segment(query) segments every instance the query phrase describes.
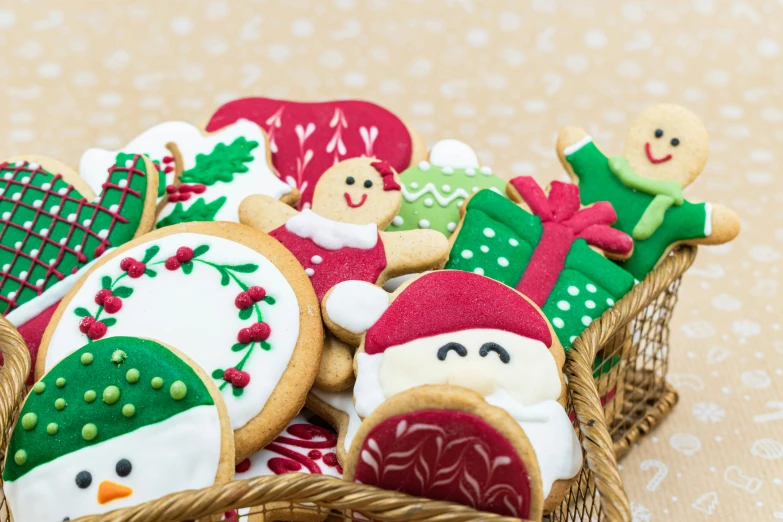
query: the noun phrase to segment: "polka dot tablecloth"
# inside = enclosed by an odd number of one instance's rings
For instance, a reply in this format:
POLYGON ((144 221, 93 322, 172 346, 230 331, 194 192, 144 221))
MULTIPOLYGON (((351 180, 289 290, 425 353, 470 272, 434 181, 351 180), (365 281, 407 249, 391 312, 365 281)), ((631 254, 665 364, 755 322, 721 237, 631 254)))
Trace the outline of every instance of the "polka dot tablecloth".
POLYGON ((67 2, 17 0, 0 4, 0 157, 30 152, 48 155, 75 166, 82 151, 92 145, 114 149, 154 123, 175 118, 202 124, 218 104, 239 96, 253 94, 304 100, 365 97, 397 112, 430 143, 451 136, 472 144, 482 160, 501 176, 534 175, 541 183, 566 178, 553 152, 557 129, 573 123, 585 127, 608 152, 619 153, 630 118, 649 104, 668 100, 688 106, 703 118, 712 136, 711 155, 704 174, 687 191, 688 197, 728 204, 740 214, 744 231, 732 245, 703 249, 684 282, 672 332, 671 381, 681 393, 681 401, 670 418, 620 463, 636 521, 667 520, 783 520, 783 356, 781 260, 783 249, 783 179, 778 166, 783 157, 783 95, 782 3, 770 0, 738 1, 698 0, 669 1, 561 2, 550 0, 480 2, 468 0, 203 1, 67 2))

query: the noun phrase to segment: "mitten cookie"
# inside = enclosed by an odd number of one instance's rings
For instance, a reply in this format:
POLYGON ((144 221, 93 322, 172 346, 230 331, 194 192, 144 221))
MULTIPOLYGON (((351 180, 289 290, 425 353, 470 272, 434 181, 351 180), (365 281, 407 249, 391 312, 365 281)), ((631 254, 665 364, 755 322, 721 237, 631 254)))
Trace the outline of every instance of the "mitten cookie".
MULTIPOLYGON (((306 406, 336 429, 338 433, 338 440, 336 446, 336 453, 340 463, 344 463, 352 442, 362 422, 357 413, 355 408, 352 389, 336 392, 325 391, 314 387, 307 396, 306 406)), ((353 367, 351 363, 351 373, 353 373, 353 367)))
POLYGON ((505 195, 506 181, 494 175, 491 168, 487 166, 480 166, 476 153, 465 143, 452 139, 438 141, 430 151, 428 161, 423 161, 406 169, 400 176, 403 198, 402 205, 397 215, 386 230, 391 231, 414 230, 419 228, 436 230, 449 237, 456 228, 460 215, 459 209, 471 194, 482 189, 490 189, 501 195, 505 195))
POLYGON ((69 520, 135 505, 180 491, 203 488, 233 478, 234 449, 232 434, 225 407, 219 393, 209 377, 192 361, 181 353, 155 341, 128 337, 114 337, 91 343, 74 351, 57 364, 34 385, 22 408, 6 452, 3 489, 15 522, 36 522, 46 520, 69 520))
POLYGON ((380 106, 368 102, 351 100, 343 101, 304 103, 257 97, 233 100, 220 107, 211 118, 206 127, 208 131, 217 131, 243 118, 253 121, 268 133, 273 162, 283 180, 301 192, 300 208, 308 208, 313 198, 315 186, 322 174, 336 163, 350 158, 364 156, 386 160, 398 173, 423 158, 425 153, 418 135, 395 115, 380 106))
POLYGON ((547 195, 531 177, 519 177, 509 182, 509 192, 513 199, 525 201, 530 212, 491 191, 481 191, 469 199, 463 210, 463 217, 457 230, 451 239, 452 245, 447 268, 473 272, 490 277, 518 290, 543 310, 566 350, 585 328, 631 289, 634 282, 632 276, 593 249, 597 249, 616 257, 627 257, 634 250, 631 237, 609 226, 617 219, 610 204, 603 202, 580 210, 579 187, 569 183, 553 182, 547 195))
POLYGON ((512 517, 534 520, 541 520, 544 500, 536 457, 525 433, 508 413, 486 403, 476 392, 456 386, 421 386, 397 395, 382 405, 364 421, 352 445, 345 471, 345 479, 417 496, 461 503, 478 509, 512 517))
MULTIPOLYGON (((289 204, 296 204, 299 192, 278 178, 271 164, 269 147, 265 133, 258 125, 246 120, 239 120, 217 132, 205 135, 196 126, 180 121, 172 121, 159 124, 147 130, 132 140, 122 151, 149 155, 156 163, 160 171, 159 196, 162 200, 156 226, 159 228, 183 222, 204 221, 238 221, 238 207, 242 199, 250 194, 264 194, 289 204)), ((92 186, 100 182, 100 173, 122 152, 99 149, 89 149, 82 155, 79 174, 92 186)))
POLYGON ((34 362, 42 335, 58 303, 82 275, 82 270, 109 249, 117 247, 153 228, 158 175, 150 160, 140 155, 118 154, 96 171, 96 195, 75 172, 57 161, 41 157, 19 157, 0 163, 0 219, 2 223, 0 258, 0 299, 1 311, 23 336, 34 362))
POLYGON ((541 310, 520 293, 492 279, 469 272, 443 270, 423 274, 406 283, 391 295, 379 288, 363 282, 351 281, 340 283, 328 293, 322 304, 325 325, 346 341, 361 340, 354 361, 356 380, 354 391, 355 408, 360 418, 366 418, 385 401, 406 390, 425 384, 450 384, 472 389, 480 394, 491 404, 507 411, 523 428, 537 456, 547 507, 556 507, 581 467, 582 455, 578 439, 565 410, 566 388, 562 372, 565 354, 541 310))
POLYGON ((613 205, 618 217, 615 227, 632 236, 636 242, 633 255, 620 265, 641 281, 677 244, 721 244, 732 240, 739 232, 739 219, 733 211, 720 205, 708 203, 692 203, 684 198, 683 191, 701 172, 707 160, 709 149, 709 135, 697 116, 681 106, 663 104, 648 108, 639 115, 630 128, 622 156, 606 157, 582 129, 571 127, 561 130, 557 142, 557 152, 561 162, 575 182, 580 186, 582 203, 588 205, 605 200, 613 205))
POLYGON ((45 335, 35 373, 41 375, 82 343, 119 335, 133 335, 154 338, 178 346, 210 375, 224 397, 235 434, 237 458, 241 460, 270 442, 300 410, 318 370, 323 332, 316 300, 306 276, 294 257, 273 239, 238 224, 224 223, 191 223, 168 227, 145 235, 104 257, 78 283, 60 305, 45 335))

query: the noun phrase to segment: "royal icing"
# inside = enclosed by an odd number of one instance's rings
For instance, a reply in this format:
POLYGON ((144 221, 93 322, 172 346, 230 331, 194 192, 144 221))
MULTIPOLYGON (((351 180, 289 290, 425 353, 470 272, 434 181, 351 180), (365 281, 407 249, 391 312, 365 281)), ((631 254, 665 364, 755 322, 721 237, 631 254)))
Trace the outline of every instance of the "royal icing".
POLYGON ((325 304, 327 313, 331 321, 354 334, 360 334, 368 330, 378 319, 389 305, 389 296, 385 291, 373 285, 360 281, 349 280, 340 283, 333 287, 325 304))
POLYGON ((474 150, 468 145, 456 139, 445 139, 436 143, 431 149, 429 155, 429 164, 436 165, 442 167, 449 167, 461 169, 466 169, 470 168, 479 169, 480 166, 478 158, 474 150))
POLYGON ((89 344, 71 354, 57 365, 34 386, 20 413, 21 418, 12 435, 3 476, 4 491, 15 520, 20 522, 43 520, 66 520, 134 505, 179 491, 206 487, 214 484, 221 459, 221 427, 219 413, 208 390, 194 370, 166 348, 153 341, 134 338, 118 337, 89 344))
POLYGON ((352 248, 364 250, 371 250, 378 242, 378 228, 375 223, 357 224, 340 222, 323 217, 308 209, 306 209, 287 220, 284 226, 286 230, 303 239, 309 239, 314 243, 322 248, 329 250, 339 250, 345 248, 352 248))
POLYGON ((164 236, 139 245, 102 265, 85 279, 78 293, 72 297, 51 337, 45 359, 46 368, 50 368, 77 346, 99 338, 121 335, 136 335, 156 339, 175 346, 189 356, 209 374, 223 394, 233 429, 239 429, 261 412, 287 367, 299 335, 299 305, 295 292, 278 268, 260 253, 228 239, 209 235, 184 232, 164 236), (194 325, 210 325, 195 329, 194 325))
POLYGON ((342 442, 344 454, 347 454, 358 430, 361 425, 361 419, 358 415, 354 405, 353 392, 350 390, 339 392, 329 392, 316 388, 312 388, 310 392, 329 406, 346 415, 348 420, 342 442))
POLYGON ((377 105, 361 101, 344 101, 313 103, 292 102, 267 98, 246 98, 228 102, 217 110, 207 125, 207 131, 216 131, 229 125, 241 118, 246 118, 263 127, 269 137, 273 162, 283 180, 291 186, 298 188, 301 194, 300 207, 305 209, 311 202, 315 185, 322 174, 336 163, 349 158, 361 156, 376 157, 387 160, 396 171, 401 172, 410 164, 413 147, 411 136, 405 124, 393 114, 377 105))

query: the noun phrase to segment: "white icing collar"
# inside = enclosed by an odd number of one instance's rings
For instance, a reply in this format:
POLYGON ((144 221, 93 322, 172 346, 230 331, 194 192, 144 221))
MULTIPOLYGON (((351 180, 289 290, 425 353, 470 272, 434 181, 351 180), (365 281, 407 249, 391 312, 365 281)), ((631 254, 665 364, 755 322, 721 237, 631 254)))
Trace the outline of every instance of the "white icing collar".
POLYGON ((378 240, 378 229, 376 223, 362 224, 363 225, 335 221, 321 216, 309 209, 304 209, 303 211, 289 219, 284 226, 288 231, 301 238, 310 239, 319 246, 328 250, 339 250, 345 248, 355 248, 365 250, 374 248, 378 240))

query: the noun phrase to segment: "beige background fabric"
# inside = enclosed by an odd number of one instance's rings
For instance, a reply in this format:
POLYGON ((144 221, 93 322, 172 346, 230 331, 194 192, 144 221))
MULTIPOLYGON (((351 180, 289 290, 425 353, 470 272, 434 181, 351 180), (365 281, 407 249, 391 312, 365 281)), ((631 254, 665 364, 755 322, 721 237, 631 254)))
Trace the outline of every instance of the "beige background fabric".
POLYGON ((636 520, 783 520, 783 334, 782 330, 783 180, 778 167, 783 158, 783 51, 780 37, 783 3, 769 0, 741 1, 696 0, 595 2, 430 0, 225 2, 221 1, 58 2, 5 0, 0 5, 0 158, 22 153, 42 153, 75 166, 82 151, 91 146, 118 148, 148 126, 173 117, 201 124, 220 103, 247 94, 306 100, 363 97, 396 111, 430 143, 451 136, 472 144, 484 162, 506 177, 531 173, 541 182, 565 178, 554 154, 556 130, 569 123, 584 126, 608 153, 619 153, 630 118, 647 105, 667 100, 687 105, 704 119, 712 137, 712 152, 704 174, 687 190, 688 197, 731 205, 742 217, 743 234, 732 245, 701 249, 696 265, 686 276, 673 327, 670 378, 682 395, 674 414, 620 464, 636 520))

